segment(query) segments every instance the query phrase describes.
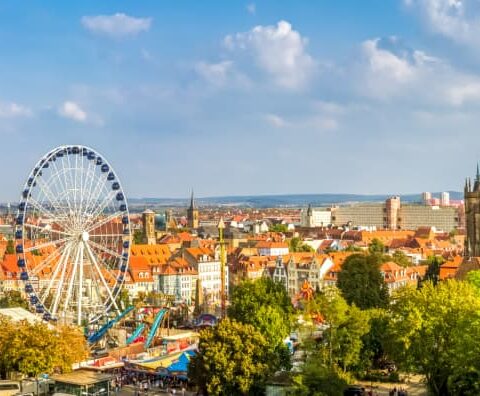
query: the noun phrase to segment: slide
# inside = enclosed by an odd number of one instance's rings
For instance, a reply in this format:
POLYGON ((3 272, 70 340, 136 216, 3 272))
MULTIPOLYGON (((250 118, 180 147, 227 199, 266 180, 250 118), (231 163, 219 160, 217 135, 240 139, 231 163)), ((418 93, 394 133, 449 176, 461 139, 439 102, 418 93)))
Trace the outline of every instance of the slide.
POLYGON ((141 334, 143 331, 145 327, 146 326, 142 323, 137 327, 130 337, 127 338, 126 343, 128 345, 135 341, 141 334))
POLYGON ((96 332, 87 338, 88 343, 92 344, 99 341, 107 332, 112 327, 134 309, 134 308, 135 307, 132 306, 128 307, 128 308, 115 318, 109 321, 104 325, 96 332))
POLYGON ((168 311, 169 310, 164 308, 159 311, 156 316, 154 320, 151 328, 147 338, 145 342, 144 347, 145 349, 149 348, 150 344, 151 344, 156 333, 165 315, 168 311))

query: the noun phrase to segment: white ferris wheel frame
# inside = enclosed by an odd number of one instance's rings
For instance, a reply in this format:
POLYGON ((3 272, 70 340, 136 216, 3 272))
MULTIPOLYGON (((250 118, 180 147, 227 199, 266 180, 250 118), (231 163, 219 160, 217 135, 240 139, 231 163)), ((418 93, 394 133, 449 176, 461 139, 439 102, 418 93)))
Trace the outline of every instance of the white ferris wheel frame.
POLYGON ((44 320, 83 323, 94 322, 112 310, 119 312, 117 298, 124 282, 130 256, 131 230, 127 200, 119 180, 110 163, 94 149, 81 145, 65 145, 53 149, 38 161, 25 183, 17 213, 15 232, 17 261, 20 277, 24 282, 26 294, 33 310, 42 315, 44 320), (43 254, 39 263, 28 262, 27 253, 32 254, 47 250, 47 254, 43 254), (40 287, 39 273, 50 269, 50 278, 40 287), (46 225, 38 224, 37 220, 45 221, 46 225))

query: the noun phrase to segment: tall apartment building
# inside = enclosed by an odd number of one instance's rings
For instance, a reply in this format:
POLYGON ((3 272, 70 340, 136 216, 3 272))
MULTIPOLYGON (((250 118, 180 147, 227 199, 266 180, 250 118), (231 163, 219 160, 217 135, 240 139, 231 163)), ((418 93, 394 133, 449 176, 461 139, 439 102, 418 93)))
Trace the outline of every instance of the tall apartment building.
POLYGON ((462 226, 460 213, 461 209, 455 207, 443 206, 433 206, 421 204, 401 204, 400 197, 393 197, 388 199, 383 203, 365 203, 332 208, 332 225, 339 226, 347 225, 356 226, 374 227, 378 229, 416 229, 423 226, 431 226, 443 231, 448 232, 462 226))

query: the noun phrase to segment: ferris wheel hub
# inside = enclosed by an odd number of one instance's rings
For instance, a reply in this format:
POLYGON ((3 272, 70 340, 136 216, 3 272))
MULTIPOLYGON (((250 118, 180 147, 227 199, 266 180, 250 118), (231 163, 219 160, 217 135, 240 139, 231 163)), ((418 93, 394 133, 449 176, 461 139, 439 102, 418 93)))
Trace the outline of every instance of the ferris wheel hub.
POLYGON ((87 231, 83 231, 81 234, 81 239, 83 242, 87 242, 89 239, 89 233, 87 231))

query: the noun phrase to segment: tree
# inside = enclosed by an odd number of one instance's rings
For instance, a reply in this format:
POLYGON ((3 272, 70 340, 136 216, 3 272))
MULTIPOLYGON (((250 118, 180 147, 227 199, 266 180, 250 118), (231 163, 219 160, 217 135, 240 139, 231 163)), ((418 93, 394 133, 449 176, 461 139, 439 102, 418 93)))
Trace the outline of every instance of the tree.
POLYGON ((231 303, 228 309, 228 316, 233 319, 242 323, 252 325, 265 337, 268 342, 272 358, 271 362, 271 366, 277 369, 284 368, 289 368, 290 364, 288 356, 288 350, 283 341, 290 332, 290 326, 292 310, 292 306, 291 301, 283 285, 273 281, 269 278, 261 278, 254 281, 244 281, 233 289, 231 297, 231 303))
POLYGON ((473 287, 478 291, 476 292, 480 292, 480 270, 475 270, 473 271, 469 271, 466 276, 466 281, 473 287))
POLYGON ((393 254, 392 257, 392 261, 402 267, 407 267, 411 265, 412 264, 410 260, 406 254, 400 250, 396 250, 393 254))
POLYGON ((311 246, 304 244, 300 238, 299 237, 295 237, 290 240, 289 246, 289 250, 292 252, 313 252, 315 251, 311 246))
POLYGON ((272 232, 284 233, 288 232, 288 228, 286 224, 276 224, 269 227, 269 231, 272 232))
POLYGON ((29 305, 26 299, 22 297, 21 293, 19 291, 13 290, 8 290, 3 293, 4 295, 0 299, 0 308, 9 308, 20 307, 25 309, 29 309, 29 305))
POLYGON ((134 231, 133 236, 133 244, 141 244, 144 242, 143 237, 143 231, 138 229, 134 231))
POLYGON ((314 354, 309 356, 302 368, 301 373, 293 378, 296 384, 295 388, 294 395, 303 396, 317 395, 324 396, 336 396, 341 395, 348 384, 349 377, 347 376, 336 368, 322 363, 318 355, 314 354))
POLYGON ((412 287, 399 289, 394 295, 390 311, 390 319, 386 334, 389 340, 385 345, 389 354, 402 369, 424 375, 429 389, 433 395, 450 395, 467 393, 453 393, 456 388, 460 389, 467 382, 476 376, 480 370, 480 346, 477 341, 480 330, 480 297, 473 287, 466 282, 449 280, 435 285, 431 282, 426 282, 419 290, 412 287))
POLYGON ((341 291, 343 296, 349 304, 354 304, 361 309, 378 308, 386 307, 388 304, 388 289, 379 268, 383 258, 377 254, 363 255, 365 254, 353 254, 346 259, 338 276, 337 286, 341 291))
POLYGON ((252 320, 252 314, 257 311, 260 307, 265 306, 277 307, 287 320, 293 311, 291 301, 284 286, 276 282, 269 278, 263 277, 254 281, 247 280, 234 287, 231 294, 230 305, 228 308, 228 316, 243 323, 250 323, 252 320))
POLYGON ((369 252, 372 254, 381 254, 385 253, 385 246, 379 239, 375 238, 373 238, 368 247, 369 252))
POLYGON ((210 329, 203 330, 200 335, 198 353, 191 359, 189 367, 189 376, 200 388, 203 392, 209 395, 245 395, 254 393, 254 386, 261 388, 267 378, 272 372, 269 364, 271 359, 268 342, 262 334, 251 325, 240 323, 234 320, 224 319, 216 326, 210 329))
POLYGON ((15 254, 14 240, 10 239, 7 242, 7 244, 5 252, 7 254, 15 254))
POLYGON ((440 267, 445 261, 443 257, 439 256, 430 256, 427 260, 428 267, 423 280, 421 281, 431 281, 436 286, 439 280, 440 268, 440 267))
POLYGON ((369 331, 368 314, 355 306, 349 306, 337 289, 333 288, 328 288, 323 292, 318 294, 314 301, 316 308, 323 318, 323 322, 326 326, 323 336, 324 338, 324 363, 330 366, 341 367, 345 373, 349 367, 358 364, 362 347, 362 337, 369 331))
POLYGON ((84 336, 76 329, 68 327, 53 329, 48 328, 46 324, 40 323, 30 323, 26 321, 14 322, 4 316, 0 316, 0 358, 0 378, 6 378, 10 372, 17 371, 25 375, 35 377, 42 373, 52 373, 56 370, 71 371, 72 364, 83 360, 89 355, 84 336))

